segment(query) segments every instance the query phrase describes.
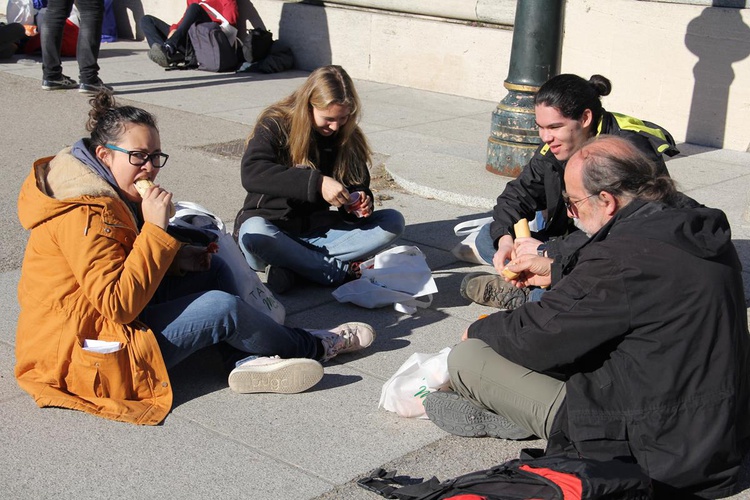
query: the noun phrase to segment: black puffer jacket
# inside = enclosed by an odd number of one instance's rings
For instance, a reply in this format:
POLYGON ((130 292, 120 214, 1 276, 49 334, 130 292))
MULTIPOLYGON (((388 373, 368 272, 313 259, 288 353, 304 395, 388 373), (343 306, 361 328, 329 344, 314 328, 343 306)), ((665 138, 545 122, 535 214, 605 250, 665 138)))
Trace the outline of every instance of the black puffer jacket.
MULTIPOLYGON (((496 247, 499 238, 507 234, 513 235, 513 224, 523 218, 533 221, 536 211, 547 210, 547 226, 536 236, 542 240, 554 239, 548 243, 547 250, 548 255, 553 258, 568 255, 587 240, 585 234, 577 230, 568 217, 562 198, 565 163, 556 159, 546 144, 542 144, 517 178, 509 182, 499 197, 493 210, 493 221, 490 227, 490 233, 496 247), (558 238, 570 234, 570 238, 558 238)), ((674 147, 674 141, 669 133, 654 124, 633 119, 627 116, 604 111, 596 135, 605 134, 616 135, 629 140, 660 167, 660 172, 669 175, 662 154, 673 156, 679 153, 674 147), (650 133, 651 132, 664 134, 665 140, 650 133), (639 131, 638 123, 645 124, 639 131), (630 125, 635 122, 630 129, 622 128, 630 125)))
POLYGON ((740 463, 750 441, 750 342, 740 263, 732 242, 729 225, 722 211, 706 208, 668 208, 662 204, 633 201, 578 251, 575 266, 538 302, 528 303, 514 311, 496 313, 469 327, 469 337, 482 339, 504 357, 527 368, 566 381, 567 397, 553 425, 579 453, 590 458, 632 457, 658 483, 710 498, 733 494, 740 463))
MULTIPOLYGON (((322 198, 321 191, 324 176, 330 176, 338 153, 337 136, 325 137, 313 132, 316 143, 310 146, 318 149, 319 155, 317 169, 292 165, 284 139, 284 135, 276 121, 268 119, 256 125, 254 136, 247 145, 241 164, 241 182, 247 193, 243 207, 235 219, 235 234, 246 219, 257 215, 272 222, 281 229, 296 234, 303 234, 317 227, 336 224, 343 219, 357 220, 355 215, 346 213, 343 209, 331 211, 331 205, 322 198)), ((369 187, 369 172, 366 168, 366 177, 363 185, 347 186, 350 192, 362 190, 372 197, 369 187)))

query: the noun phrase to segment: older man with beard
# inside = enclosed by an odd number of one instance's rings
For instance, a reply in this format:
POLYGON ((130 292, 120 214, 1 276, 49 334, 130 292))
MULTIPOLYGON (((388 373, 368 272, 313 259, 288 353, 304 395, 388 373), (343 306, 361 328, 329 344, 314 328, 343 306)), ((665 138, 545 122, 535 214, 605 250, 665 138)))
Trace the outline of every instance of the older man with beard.
MULTIPOLYGON (((429 394, 424 403, 428 415, 441 428, 457 435, 517 439, 534 435, 548 439, 548 452, 564 452, 595 459, 620 459, 638 463, 654 481, 657 493, 672 498, 700 497, 713 498, 734 494, 742 456, 750 448, 749 390, 750 343, 740 261, 731 240, 729 225, 724 212, 699 205, 675 190, 672 179, 657 175, 655 165, 624 139, 602 135, 589 142, 570 158, 565 173, 565 201, 568 213, 591 238, 570 257, 563 267, 563 277, 536 302, 528 302, 514 311, 500 311, 472 324, 447 359, 453 392, 429 394)), ((509 268, 520 273, 519 285, 549 286, 551 259, 528 254, 515 257, 509 268)))

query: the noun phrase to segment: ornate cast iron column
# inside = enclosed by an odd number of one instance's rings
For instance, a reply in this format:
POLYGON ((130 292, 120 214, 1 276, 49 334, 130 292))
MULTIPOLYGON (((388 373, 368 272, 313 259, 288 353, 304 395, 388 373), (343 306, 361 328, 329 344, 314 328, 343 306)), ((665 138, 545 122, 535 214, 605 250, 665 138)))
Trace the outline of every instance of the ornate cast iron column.
POLYGON ((498 105, 492 116, 491 134, 488 141, 487 170, 500 175, 516 177, 540 143, 535 120, 533 101, 534 94, 545 81, 559 73, 562 38, 564 0, 518 0, 516 10, 508 77, 503 84, 509 93, 498 105))

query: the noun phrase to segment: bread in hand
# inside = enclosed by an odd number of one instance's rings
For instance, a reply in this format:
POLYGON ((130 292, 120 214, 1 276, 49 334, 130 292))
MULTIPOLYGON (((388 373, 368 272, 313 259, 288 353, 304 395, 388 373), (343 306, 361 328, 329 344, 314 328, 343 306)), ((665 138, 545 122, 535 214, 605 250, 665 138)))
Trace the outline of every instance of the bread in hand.
MULTIPOLYGON (((145 196, 149 189, 155 185, 151 180, 143 178, 145 179, 139 179, 135 181, 134 185, 136 189, 142 198, 145 196)), ((175 210, 174 205, 170 202, 169 218, 172 218, 175 214, 175 210)))
MULTIPOLYGON (((527 219, 523 218, 514 224, 514 230, 516 238, 523 237, 530 237, 531 235, 529 225, 527 219)), ((500 272, 503 276, 513 280, 518 278, 519 274, 510 270, 507 267, 500 272)))

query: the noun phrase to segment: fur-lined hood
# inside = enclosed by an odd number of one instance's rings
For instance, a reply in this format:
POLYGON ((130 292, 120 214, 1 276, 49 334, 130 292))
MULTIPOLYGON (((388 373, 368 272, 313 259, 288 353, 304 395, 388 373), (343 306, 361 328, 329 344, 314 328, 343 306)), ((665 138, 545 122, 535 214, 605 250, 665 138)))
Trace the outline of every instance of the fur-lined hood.
POLYGON ((25 229, 31 229, 41 223, 69 210, 72 205, 87 205, 101 207, 96 211, 102 211, 103 215, 114 210, 112 204, 125 204, 115 189, 86 165, 72 155, 69 148, 65 148, 55 156, 40 159, 35 162, 32 171, 22 186, 18 201, 18 213, 20 221, 25 229))

